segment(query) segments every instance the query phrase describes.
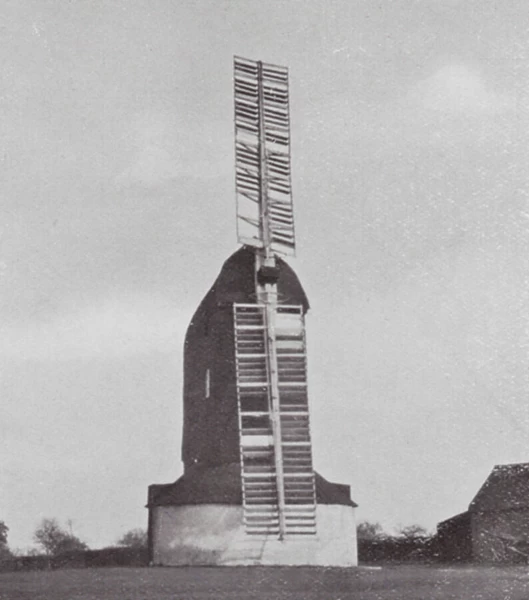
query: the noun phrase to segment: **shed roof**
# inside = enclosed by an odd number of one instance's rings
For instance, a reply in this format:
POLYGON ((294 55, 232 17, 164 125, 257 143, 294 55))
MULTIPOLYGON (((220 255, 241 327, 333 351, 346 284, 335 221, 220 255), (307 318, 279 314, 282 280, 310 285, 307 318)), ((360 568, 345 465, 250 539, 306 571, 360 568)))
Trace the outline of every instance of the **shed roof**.
POLYGON ((465 510, 465 512, 457 514, 438 523, 437 526, 437 530, 450 527, 456 527, 464 524, 468 522, 470 518, 469 512, 465 510))
POLYGON ((517 463, 519 464, 498 465, 494 467, 491 473, 478 492, 470 504, 469 509, 471 512, 486 511, 509 510, 523 508, 529 508, 529 463, 517 463))

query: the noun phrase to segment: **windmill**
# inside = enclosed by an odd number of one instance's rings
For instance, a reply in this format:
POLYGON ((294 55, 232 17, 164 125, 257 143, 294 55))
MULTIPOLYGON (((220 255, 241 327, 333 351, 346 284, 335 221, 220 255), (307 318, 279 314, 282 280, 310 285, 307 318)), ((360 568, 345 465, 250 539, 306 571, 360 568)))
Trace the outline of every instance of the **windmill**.
POLYGON ((167 565, 200 564, 246 565, 251 564, 276 565, 299 564, 346 566, 357 565, 354 508, 349 486, 330 482, 313 470, 307 387, 305 315, 310 305, 300 282, 285 258, 295 254, 295 238, 291 183, 289 89, 288 69, 276 65, 234 57, 235 160, 235 185, 237 204, 237 235, 241 247, 226 260, 219 275, 197 308, 187 330, 184 347, 183 426, 182 457, 185 472, 175 483, 148 486, 150 562, 167 565))
POLYGON ((294 223, 291 186, 288 72, 286 68, 236 57, 234 61, 235 133, 237 216, 239 242, 255 248, 256 304, 234 304, 238 403, 240 419, 241 457, 245 522, 248 533, 277 533, 280 539, 289 534, 315 534, 315 495, 309 427, 303 306, 281 304, 278 299, 276 254, 293 255, 295 251, 294 223))

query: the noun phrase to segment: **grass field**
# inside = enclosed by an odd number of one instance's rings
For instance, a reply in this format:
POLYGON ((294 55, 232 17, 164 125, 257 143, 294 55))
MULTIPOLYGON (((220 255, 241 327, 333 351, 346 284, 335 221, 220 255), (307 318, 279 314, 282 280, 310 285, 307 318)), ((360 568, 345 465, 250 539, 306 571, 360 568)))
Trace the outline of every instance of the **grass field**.
POLYGON ((260 567, 238 568, 110 568, 8 573, 0 573, 0 600, 262 600, 387 600, 529 600, 529 571, 528 567, 498 568, 475 567, 455 568, 424 567, 407 565, 376 568, 341 569, 307 568, 270 568, 260 567))

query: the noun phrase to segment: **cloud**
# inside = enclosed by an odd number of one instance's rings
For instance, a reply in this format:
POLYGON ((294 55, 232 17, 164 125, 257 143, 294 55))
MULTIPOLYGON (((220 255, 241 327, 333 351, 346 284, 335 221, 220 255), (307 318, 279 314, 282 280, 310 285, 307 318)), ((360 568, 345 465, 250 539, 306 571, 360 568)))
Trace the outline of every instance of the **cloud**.
MULTIPOLYGON (((464 64, 450 64, 432 72, 428 76, 402 87, 389 90, 386 97, 361 103, 348 92, 337 93, 333 98, 305 106, 302 113, 302 122, 305 129, 298 135, 294 129, 294 155, 301 158, 297 171, 303 169, 313 181, 343 180, 352 174, 351 165, 361 164, 372 170, 374 162, 384 161, 384 167, 370 183, 370 189, 382 178, 387 178, 398 162, 437 168, 471 148, 482 156, 496 156, 499 160, 509 152, 516 161, 515 150, 517 139, 512 125, 515 119, 518 124, 527 125, 527 115, 518 109, 522 104, 513 91, 494 89, 478 70, 464 64), (424 150, 435 153, 434 162, 425 159, 424 150), (326 161, 321 162, 321 147, 325 148, 326 161), (314 176, 323 166, 325 173, 314 176), (329 174, 329 168, 337 171, 335 176, 329 174), (297 138, 303 139, 303 144, 298 145, 297 138), (443 148, 443 156, 437 152, 443 148)), ((364 173, 358 172, 354 181, 368 180, 364 173)), ((493 164, 490 177, 495 173, 493 164)), ((520 140, 522 150, 524 141, 520 140)))
POLYGON ((168 299, 161 296, 133 295, 129 297, 115 297, 103 300, 97 304, 66 312, 59 316, 46 321, 36 321, 28 323, 7 323, 0 326, 0 355, 9 358, 27 360, 64 360, 90 358, 118 358, 158 351, 167 352, 175 352, 180 346, 191 315, 181 309, 176 308, 168 299))
POLYGON ((480 74, 476 71, 467 66, 459 64, 445 65, 432 75, 416 84, 407 97, 414 103, 431 110, 451 113, 483 115, 498 113, 513 107, 513 99, 506 94, 500 94, 490 89, 480 74))

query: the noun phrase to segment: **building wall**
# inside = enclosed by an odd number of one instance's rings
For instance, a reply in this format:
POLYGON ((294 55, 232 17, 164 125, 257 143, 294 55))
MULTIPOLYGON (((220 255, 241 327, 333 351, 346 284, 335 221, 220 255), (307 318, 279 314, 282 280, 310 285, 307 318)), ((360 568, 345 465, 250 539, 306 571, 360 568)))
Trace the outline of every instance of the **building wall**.
POLYGON ((183 565, 303 565, 326 566, 357 566, 356 526, 353 506, 339 505, 317 505, 317 536, 293 536, 282 542, 274 537, 249 536, 244 530, 242 506, 210 504, 209 505, 161 506, 152 508, 152 555, 154 564, 170 566, 183 565))
POLYGON ((473 512, 471 516, 473 559, 482 562, 512 563, 527 562, 527 557, 529 542, 529 509, 478 512, 473 512))
POLYGON ((472 546, 471 523, 470 513, 465 512, 443 522, 437 525, 436 543, 438 555, 440 560, 451 562, 469 561, 472 557, 472 546))

